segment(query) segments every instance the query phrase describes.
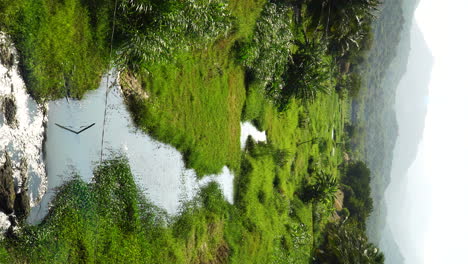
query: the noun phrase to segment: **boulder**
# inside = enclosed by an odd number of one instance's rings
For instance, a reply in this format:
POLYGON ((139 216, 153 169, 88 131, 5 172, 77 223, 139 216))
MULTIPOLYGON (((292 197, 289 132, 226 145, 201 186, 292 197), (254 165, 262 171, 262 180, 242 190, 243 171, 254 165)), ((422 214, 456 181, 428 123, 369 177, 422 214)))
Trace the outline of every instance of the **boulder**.
POLYGON ((15 59, 14 54, 11 48, 11 46, 8 40, 5 40, 0 43, 0 63, 1 63, 6 67, 9 69, 14 65, 15 59))
POLYGON ((16 127, 17 122, 16 117, 17 107, 14 99, 12 98, 7 97, 4 99, 3 106, 3 110, 7 124, 12 127, 16 127))
POLYGON ((14 211, 15 195, 16 197, 13 175, 13 170, 11 161, 9 156, 5 152, 5 158, 6 156, 5 163, 0 168, 0 210, 6 214, 10 214, 14 211))
POLYGON ((29 214, 31 209, 30 206, 30 196, 28 192, 28 165, 27 160, 23 158, 21 161, 20 170, 21 179, 21 183, 18 188, 15 200, 14 209, 17 219, 21 222, 26 219, 29 214))
POLYGON ((15 214, 19 221, 25 220, 29 214, 31 209, 30 206, 30 197, 27 191, 23 190, 18 194, 16 196, 14 207, 15 214))

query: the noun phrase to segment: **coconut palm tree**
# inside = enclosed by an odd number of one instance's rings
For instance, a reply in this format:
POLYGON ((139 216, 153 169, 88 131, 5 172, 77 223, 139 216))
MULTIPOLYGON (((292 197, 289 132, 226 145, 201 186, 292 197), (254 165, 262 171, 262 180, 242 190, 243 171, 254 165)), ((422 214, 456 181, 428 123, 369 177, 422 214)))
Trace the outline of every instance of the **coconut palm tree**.
POLYGON ((370 24, 378 12, 378 8, 380 4, 380 0, 325 0, 321 1, 307 0, 303 0, 307 7, 306 15, 312 18, 311 27, 315 30, 319 29, 330 42, 329 49, 333 52, 341 56, 349 52, 353 49, 360 49, 360 43, 370 31, 370 24))
POLYGON ((300 45, 300 50, 293 55, 287 71, 285 75, 285 85, 282 91, 281 97, 283 101, 281 103, 285 104, 293 97, 304 102, 311 101, 315 99, 319 93, 329 93, 331 85, 330 81, 331 79, 332 68, 331 57, 326 54, 326 48, 321 41, 316 41, 312 44, 300 45))
POLYGON ((303 201, 308 202, 312 200, 316 202, 333 203, 336 197, 335 194, 338 189, 338 184, 337 179, 333 175, 320 172, 317 176, 314 184, 308 184, 304 187, 302 191, 301 198, 303 201))

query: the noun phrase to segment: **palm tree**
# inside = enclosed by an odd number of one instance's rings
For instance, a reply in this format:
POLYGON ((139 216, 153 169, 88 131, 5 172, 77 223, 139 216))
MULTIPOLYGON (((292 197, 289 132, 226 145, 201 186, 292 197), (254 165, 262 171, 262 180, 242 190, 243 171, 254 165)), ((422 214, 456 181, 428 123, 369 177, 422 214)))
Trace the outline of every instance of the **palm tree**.
POLYGON ((360 49, 360 43, 370 31, 370 24, 377 14, 380 0, 324 0, 322 1, 304 0, 307 7, 307 13, 312 19, 311 26, 316 29, 320 28, 325 36, 330 42, 329 49, 341 56, 353 49, 360 49))
POLYGON ((317 176, 314 184, 307 184, 302 191, 301 198, 303 201, 308 202, 312 200, 316 202, 333 203, 336 197, 335 194, 338 190, 338 184, 337 179, 333 175, 320 172, 317 176))
POLYGON ((292 60, 285 75, 285 85, 282 91, 282 95, 283 103, 287 103, 293 97, 301 100, 304 102, 311 101, 315 99, 319 93, 329 93, 331 85, 330 83, 332 68, 331 58, 326 55, 326 48, 321 41, 317 41, 310 45, 301 45, 300 50, 293 55, 292 60))

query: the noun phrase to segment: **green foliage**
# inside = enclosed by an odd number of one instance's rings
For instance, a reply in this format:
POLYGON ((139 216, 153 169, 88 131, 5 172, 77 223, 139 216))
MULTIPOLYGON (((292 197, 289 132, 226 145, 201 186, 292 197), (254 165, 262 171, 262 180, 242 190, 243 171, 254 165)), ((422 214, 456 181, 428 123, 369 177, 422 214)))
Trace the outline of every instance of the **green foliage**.
POLYGON ((254 146, 252 145, 253 141, 250 137, 249 138, 246 145, 248 146, 247 149, 252 156, 255 157, 260 157, 270 155, 272 156, 274 160, 277 165, 283 167, 287 163, 289 158, 291 155, 290 151, 283 149, 276 148, 275 146, 269 143, 265 143, 261 142, 258 143, 254 146))
POLYGON ((222 35, 226 35, 232 26, 232 21, 230 13, 227 7, 227 2, 223 0, 207 0, 197 1, 193 0, 173 1, 164 1, 129 0, 119 3, 119 17, 116 29, 116 38, 119 43, 119 59, 123 66, 128 66, 132 69, 138 69, 142 64, 158 62, 171 62, 175 52, 195 47, 199 48, 207 46, 222 35))
MULTIPOLYGON (((206 262, 217 258, 226 260, 226 256, 217 256, 216 252, 220 245, 225 245, 220 219, 228 219, 232 208, 224 199, 217 184, 210 184, 202 190, 195 201, 186 205, 180 215, 175 217, 168 223, 166 214, 149 203, 135 184, 127 162, 121 159, 107 160, 94 171, 95 183, 87 184, 76 177, 59 189, 50 212, 46 219, 38 226, 27 226, 18 232, 16 238, 7 238, 5 246, 10 256, 18 262, 47 263, 171 263, 206 262), (198 247, 203 243, 207 243, 210 251, 206 252, 198 247), (206 229, 208 225, 213 226, 213 230, 206 229), (199 237, 193 241, 190 237, 199 237)), ((0 257, 8 258, 6 252, 2 249, 0 257)))
POLYGON ((172 145, 184 154, 187 167, 194 168, 199 176, 218 173, 226 165, 235 170, 239 167, 240 159, 240 129, 241 113, 245 98, 244 76, 241 68, 228 61, 229 51, 216 46, 202 52, 190 52, 178 53, 173 64, 155 64, 146 66, 147 73, 140 73, 139 75, 143 88, 149 95, 148 99, 130 97, 130 107, 135 123, 154 138, 172 145))
MULTIPOLYGON (((0 8, 1 26, 11 34, 20 53, 20 61, 28 88, 36 99, 55 99, 66 96, 81 98, 87 90, 97 88, 101 75, 108 65, 108 57, 113 25, 114 1, 76 0, 52 1, 42 1, 24 0, 14 1, 0 0, 0 8)), ((127 0, 118 2, 116 18, 114 45, 117 61, 122 66, 137 69, 146 63, 173 61, 174 53, 183 50, 206 47, 220 37, 227 34, 232 27, 232 18, 225 0, 205 0, 163 1, 127 0)))
POLYGON ((345 195, 344 206, 349 209, 351 217, 354 217, 362 228, 364 229, 367 218, 373 210, 373 202, 371 197, 370 180, 370 171, 366 164, 361 161, 351 163, 348 167, 344 177, 343 176, 342 182, 345 186, 344 191, 345 195))
POLYGON ((288 70, 285 74, 286 85, 281 92, 281 100, 280 104, 283 106, 287 104, 292 98, 296 98, 305 102, 311 101, 315 99, 319 93, 330 94, 332 67, 332 58, 325 55, 325 48, 322 43, 318 42, 311 46, 301 46, 299 51, 293 55, 292 61, 288 67, 288 70))
POLYGON ((335 197, 335 193, 337 192, 338 188, 338 183, 336 178, 332 175, 321 172, 316 176, 314 184, 306 184, 303 189, 300 197, 304 202, 308 202, 313 200, 319 202, 330 204, 334 201, 335 197))
POLYGON ((325 264, 353 264, 357 263, 368 264, 383 264, 385 260, 384 256, 375 245, 369 242, 365 232, 360 229, 351 222, 344 224, 331 224, 327 227, 324 244, 323 244, 316 257, 316 263, 325 264))
POLYGON ((372 172, 372 178, 371 185, 374 196, 374 210, 366 226, 374 241, 380 240, 386 216, 386 206, 382 195, 390 182, 394 147, 398 136, 398 126, 394 106, 395 92, 402 77, 406 71, 407 61, 410 50, 410 28, 408 21, 412 21, 412 15, 407 13, 415 8, 407 6, 414 5, 414 1, 391 0, 382 2, 381 11, 374 24, 373 28, 374 42, 371 48, 356 69, 362 79, 362 86, 358 97, 353 99, 351 109, 353 124, 357 131, 349 143, 357 158, 365 161, 368 165, 372 172))
POLYGON ((20 64, 30 93, 37 99, 54 99, 66 96, 81 98, 86 91, 97 87, 100 77, 106 66, 107 59, 109 25, 106 2, 96 4, 94 10, 90 10, 79 1, 74 0, 54 1, 43 1, 25 0, 11 1, 1 0, 0 5, 0 15, 3 19, 2 28, 12 35, 13 39, 20 54, 20 64))
POLYGON ((241 44, 238 52, 241 61, 253 76, 254 80, 260 82, 267 96, 276 101, 284 85, 283 76, 290 58, 293 41, 293 35, 291 29, 291 19, 289 14, 290 10, 272 3, 269 3, 265 5, 261 15, 257 21, 254 34, 251 41, 241 44))
POLYGON ((324 0, 322 1, 306 1, 307 9, 308 13, 311 14, 314 21, 312 24, 313 27, 321 27, 329 41, 329 48, 330 52, 338 56, 344 56, 348 54, 358 52, 361 48, 361 43, 365 42, 371 30, 371 23, 375 18, 380 2, 379 0, 358 0, 354 1, 340 0, 324 0))
POLYGON ((356 73, 350 73, 352 74, 347 74, 342 76, 339 81, 336 87, 336 88, 339 93, 344 93, 342 92, 347 91, 348 95, 352 98, 356 98, 358 95, 362 85, 362 80, 360 75, 356 73))
MULTIPOLYGON (((187 167, 193 167, 200 176, 217 172, 226 164, 236 173, 234 206, 227 203, 215 183, 205 186, 195 200, 186 204, 178 216, 170 217, 147 201, 134 182, 127 163, 119 159, 106 162, 95 171, 95 183, 87 184, 75 179, 61 189, 48 218, 40 226, 23 228, 17 239, 6 241, 6 252, 19 262, 60 263, 66 262, 143 263, 308 263, 320 243, 326 240, 322 234, 333 210, 331 205, 338 185, 338 164, 342 163, 343 151, 339 143, 342 139, 349 104, 332 89, 339 81, 334 64, 358 59, 356 41, 362 49, 367 38, 358 38, 366 29, 332 27, 333 21, 324 32, 323 14, 318 17, 319 22, 311 35, 310 21, 291 20, 301 10, 255 0, 228 1, 218 0, 187 0, 179 1, 126 0, 118 2, 115 44, 119 64, 134 70, 133 75, 149 98, 127 97, 136 124, 153 137, 173 145, 183 152, 187 167), (243 120, 251 120, 268 133, 268 144, 249 142, 245 153, 241 151, 239 142, 241 113, 243 120), (242 63, 232 58, 233 43, 243 43, 237 51, 242 63), (296 194, 308 188, 307 194, 302 202, 296 194)), ((54 28, 61 23, 47 19, 63 13, 81 14, 65 18, 76 22, 93 41, 93 53, 104 62, 108 59, 104 56, 111 29, 109 18, 113 11, 113 2, 90 0, 38 1, 22 0, 17 3, 28 3, 29 7, 0 0, 1 20, 15 32, 20 11, 27 11, 23 17, 32 27, 21 31, 16 35, 33 43, 36 23, 66 37, 63 43, 54 39, 53 53, 48 54, 41 48, 35 64, 41 65, 66 44, 87 46, 89 41, 70 43, 72 36, 54 28), (43 18, 44 6, 61 7, 43 18)), ((60 57, 68 73, 71 65, 80 66, 72 52, 60 57)), ((42 94, 74 94, 78 88, 44 90, 42 94)), ((104 63, 85 66, 95 68, 85 81, 101 74, 104 63)), ((38 71, 36 75, 45 82, 53 80, 38 71)), ((86 54, 81 60, 90 61, 86 54)), ((34 56, 26 54, 25 60, 34 56)), ((355 23, 354 17, 346 18, 355 23)), ((54 71, 53 76, 62 76, 54 71)))

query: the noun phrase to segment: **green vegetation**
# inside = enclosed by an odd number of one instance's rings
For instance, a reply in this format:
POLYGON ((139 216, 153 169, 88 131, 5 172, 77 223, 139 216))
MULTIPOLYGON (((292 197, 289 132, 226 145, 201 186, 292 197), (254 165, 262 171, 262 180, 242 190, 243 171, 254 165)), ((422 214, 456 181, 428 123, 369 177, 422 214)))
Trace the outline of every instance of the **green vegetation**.
MULTIPOLYGON (((225 263, 229 261, 235 263, 284 263, 290 260, 305 262, 310 258, 310 223, 309 206, 295 199, 292 204, 286 203, 282 194, 265 190, 274 196, 261 198, 256 194, 258 186, 249 189, 253 191, 256 202, 250 202, 249 194, 241 195, 238 207, 231 205, 224 200, 217 185, 211 184, 204 188, 195 200, 186 204, 182 213, 178 216, 169 219, 163 211, 149 204, 135 183, 129 167, 124 159, 107 160, 94 171, 95 183, 86 184, 77 177, 62 187, 54 201, 54 206, 45 220, 39 226, 26 226, 19 232, 12 233, 3 241, 2 260, 6 263, 97 263, 204 263, 208 262, 225 263), (272 217, 269 221, 259 221, 258 217, 265 217, 265 214, 272 217)), ((269 174, 271 164, 267 159, 257 164, 252 164, 252 172, 246 172, 245 177, 252 177, 254 170, 261 170, 269 174)))
POLYGON ((383 253, 381 253, 377 247, 371 243, 367 242, 367 237, 363 231, 355 226, 351 223, 347 223, 342 225, 334 224, 330 224, 327 231, 326 240, 322 251, 317 254, 317 263, 324 264, 352 264, 356 263, 371 264, 383 264, 385 260, 383 253))
POLYGON ((284 85, 283 76, 291 55, 291 49, 293 44, 292 21, 289 10, 278 6, 274 4, 266 4, 256 24, 254 33, 251 40, 239 44, 238 56, 242 63, 246 66, 249 75, 252 75, 250 81, 256 80, 265 90, 266 95, 273 100, 279 100, 280 93, 284 85))
POLYGON ((380 241, 382 231, 385 224, 386 208, 383 195, 390 181, 394 147, 398 134, 398 126, 394 109, 396 88, 406 70, 407 61, 410 48, 409 27, 416 1, 391 0, 382 2, 381 8, 381 15, 377 17, 372 32, 374 43, 370 50, 359 59, 351 67, 351 72, 361 75, 361 92, 351 100, 351 121, 349 142, 350 150, 355 158, 365 161, 371 172, 371 194, 374 201, 373 206, 374 210, 368 222, 367 229, 373 241, 380 241))
POLYGON ((5 30, 12 36, 20 55, 20 65, 30 93, 37 99, 54 99, 66 96, 81 98, 87 90, 96 88, 99 83, 101 75, 107 66, 108 56, 108 46, 109 22, 107 1, 79 1, 73 0, 53 1, 20 0, 16 1, 0 0, 0 24, 1 30, 5 30))
POLYGON ((332 202, 335 198, 335 194, 338 190, 338 184, 336 178, 329 174, 320 173, 316 178, 316 182, 313 184, 305 184, 302 191, 301 199, 306 202, 308 202, 314 199, 319 201, 326 202, 332 202))
POLYGON ((343 178, 344 192, 345 195, 344 204, 349 210, 351 216, 354 217, 359 226, 364 230, 365 230, 366 219, 368 218, 373 209, 373 202, 371 197, 370 178, 371 173, 366 164, 360 161, 348 165, 343 178))
POLYGON ((166 61, 172 61, 176 52, 194 47, 204 47, 222 35, 226 35, 231 27, 230 14, 225 0, 203 0, 163 1, 128 0, 118 3, 118 16, 116 28, 116 42, 120 44, 118 57, 125 66, 136 69, 146 63, 166 61))
MULTIPOLYGON (((231 50, 237 38, 242 38, 245 31, 254 25, 244 24, 245 19, 234 16, 235 31, 211 44, 206 42, 206 37, 201 39, 206 46, 201 48, 196 45, 190 48, 174 50, 170 54, 170 62, 164 61, 147 62, 142 64, 143 68, 131 74, 135 74, 149 98, 144 100, 139 96, 128 96, 129 102, 136 123, 151 135, 160 140, 170 143, 183 152, 187 166, 195 169, 200 176, 219 172, 223 166, 227 165, 236 172, 239 168, 241 155, 239 142, 241 113, 245 98, 244 69, 233 59, 231 50)), ((238 4, 228 9, 235 15, 249 16, 260 13, 263 2, 243 1, 244 6, 238 4), (245 10, 249 5, 252 10, 245 10)), ((203 14, 202 19, 216 19, 203 14)), ((184 40, 174 36, 173 41, 184 40)), ((183 19, 190 20, 190 15, 183 19)), ((203 8, 196 12, 203 12, 203 8)), ((222 18, 226 16, 217 15, 222 18)))
POLYGON ((55 199, 53 208, 45 220, 39 226, 27 226, 19 233, 15 233, 2 242, 8 254, 3 254, 5 263, 131 263, 199 263, 226 258, 228 249, 223 240, 224 225, 221 220, 228 219, 232 207, 223 200, 216 186, 210 185, 201 191, 199 198, 191 204, 187 204, 182 215, 169 221, 164 213, 146 201, 142 193, 135 184, 129 167, 123 159, 108 160, 94 171, 95 183, 86 184, 77 177, 62 187, 55 199), (201 247, 202 243, 207 243, 205 248, 201 247))
POLYGON ((16 233, 10 233, 0 252, 5 261, 55 263, 71 262, 134 263, 315 263, 382 263, 384 257, 366 240, 365 221, 372 209, 369 184, 371 175, 364 162, 347 162, 348 153, 355 160, 361 159, 357 125, 352 124, 355 112, 350 96, 356 100, 361 84, 367 84, 359 65, 374 51, 370 24, 376 15, 377 1, 338 1, 194 0, 172 1, 130 0, 116 2, 117 19, 113 25, 114 1, 43 1, 21 0, 13 4, 0 0, 1 25, 12 35, 21 55, 21 63, 31 93, 38 98, 47 99, 65 96, 81 97, 85 91, 94 88, 110 59, 121 69, 121 84, 136 125, 154 138, 173 145, 183 153, 187 167, 194 168, 199 176, 219 172, 225 164, 235 172, 235 202, 233 206, 224 200, 217 186, 212 183, 203 189, 195 200, 186 204, 179 215, 172 217, 149 203, 134 182, 127 163, 120 159, 108 161, 95 170, 94 183, 85 184, 77 177, 61 188, 48 217, 39 226, 25 226, 16 233), (250 139, 244 152, 240 147, 240 121, 251 121, 268 134, 268 143, 256 143, 250 139), (344 210, 337 200, 339 192, 344 192, 344 210), (114 34, 114 51, 109 59, 111 34, 114 34))

